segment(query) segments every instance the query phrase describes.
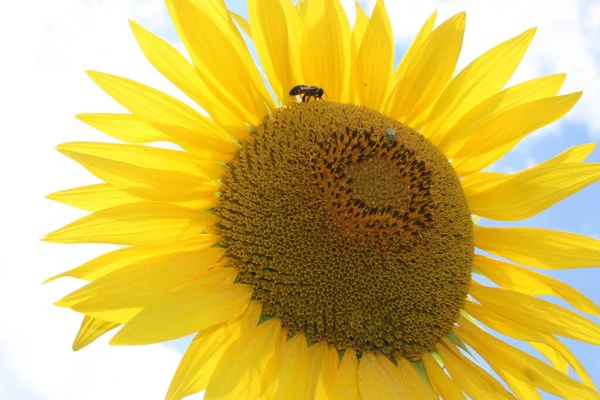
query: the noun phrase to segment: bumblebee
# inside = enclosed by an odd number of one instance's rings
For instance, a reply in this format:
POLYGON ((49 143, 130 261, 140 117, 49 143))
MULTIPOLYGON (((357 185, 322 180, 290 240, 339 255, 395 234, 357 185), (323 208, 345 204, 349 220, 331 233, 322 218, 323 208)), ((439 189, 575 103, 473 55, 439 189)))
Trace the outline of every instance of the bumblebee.
POLYGON ((317 86, 305 85, 297 85, 290 90, 289 95, 292 96, 302 95, 302 102, 309 101, 312 96, 316 99, 314 100, 319 99, 323 100, 322 96, 327 93, 323 89, 317 86))

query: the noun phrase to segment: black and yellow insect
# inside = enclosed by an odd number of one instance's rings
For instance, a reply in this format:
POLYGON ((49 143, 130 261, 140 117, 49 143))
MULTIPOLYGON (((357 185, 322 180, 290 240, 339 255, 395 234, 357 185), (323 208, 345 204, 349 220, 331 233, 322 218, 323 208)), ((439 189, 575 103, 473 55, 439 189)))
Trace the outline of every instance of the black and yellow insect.
POLYGON ((323 100, 322 96, 327 93, 323 89, 317 86, 307 85, 297 85, 292 88, 289 93, 290 96, 294 96, 301 95, 303 102, 309 101, 312 96, 316 99, 314 100, 319 99, 323 100))

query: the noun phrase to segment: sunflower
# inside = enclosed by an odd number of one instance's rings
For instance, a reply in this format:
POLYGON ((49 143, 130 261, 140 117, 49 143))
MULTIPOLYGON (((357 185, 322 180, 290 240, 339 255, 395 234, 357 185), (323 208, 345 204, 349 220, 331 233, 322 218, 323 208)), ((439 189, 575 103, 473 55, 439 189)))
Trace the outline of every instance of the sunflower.
POLYGON ((48 197, 92 213, 46 236, 45 240, 60 243, 109 243, 123 246, 50 279, 67 276, 89 282, 56 303, 84 315, 73 348, 77 351, 117 327, 111 345, 145 345, 196 334, 178 367, 166 397, 172 400, 205 390, 205 399, 488 399, 541 399, 538 389, 569 399, 600 399, 583 366, 557 336, 600 345, 600 327, 581 315, 536 296, 555 295, 582 312, 600 316, 600 308, 576 290, 533 269, 557 270, 598 266, 600 259, 600 241, 576 234, 535 228, 479 226, 476 218, 515 222, 535 215, 600 178, 600 164, 583 162, 595 144, 577 145, 540 164, 513 174, 482 172, 532 132, 563 117, 580 98, 580 92, 558 96, 565 74, 550 75, 504 88, 528 48, 535 30, 531 29, 492 48, 455 75, 466 22, 462 12, 435 26, 436 13, 429 17, 395 70, 393 36, 383 1, 378 1, 369 18, 359 6, 352 29, 338 0, 248 0, 249 21, 229 11, 221 0, 167 0, 167 7, 191 61, 161 39, 132 21, 132 31, 148 61, 203 110, 199 110, 134 80, 98 72, 88 72, 91 78, 130 113, 118 114, 81 114, 78 119, 125 143, 76 142, 59 145, 58 150, 79 163, 104 183, 57 192, 48 197), (502 341, 491 330, 531 345, 549 360, 549 364, 502 341), (477 354, 485 360, 505 385, 481 366, 477 354), (246 44, 251 39, 261 64, 257 66, 246 44), (175 147, 150 146, 155 142, 171 142, 175 147), (569 366, 580 380, 568 376, 569 366))

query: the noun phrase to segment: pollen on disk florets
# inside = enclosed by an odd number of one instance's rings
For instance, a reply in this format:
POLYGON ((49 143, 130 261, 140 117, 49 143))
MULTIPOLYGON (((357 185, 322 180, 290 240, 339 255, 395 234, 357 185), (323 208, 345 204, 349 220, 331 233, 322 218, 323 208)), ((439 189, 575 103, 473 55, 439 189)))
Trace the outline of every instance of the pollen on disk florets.
POLYGON ((238 281, 254 286, 254 298, 262 302, 264 316, 277 316, 290 332, 303 332, 311 342, 326 339, 340 349, 351 347, 360 352, 379 351, 393 359, 399 355, 414 360, 430 349, 451 330, 468 291, 473 251, 472 225, 466 200, 454 171, 442 153, 421 135, 398 122, 364 107, 323 102, 310 102, 283 108, 263 120, 248 140, 244 141, 224 176, 220 199, 216 210, 219 217, 217 227, 228 256, 240 271, 238 281))

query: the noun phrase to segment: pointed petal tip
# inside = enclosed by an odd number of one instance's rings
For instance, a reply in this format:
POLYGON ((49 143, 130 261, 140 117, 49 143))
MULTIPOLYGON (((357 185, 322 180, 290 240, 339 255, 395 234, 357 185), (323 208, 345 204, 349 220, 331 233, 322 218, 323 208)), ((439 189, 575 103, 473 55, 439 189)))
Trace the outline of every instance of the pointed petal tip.
POLYGON ((464 30, 466 26, 466 11, 463 11, 456 14, 442 22, 439 26, 434 29, 435 30, 439 29, 442 25, 447 24, 449 24, 449 26, 453 26, 457 31, 464 31, 464 30))
POLYGON ((102 79, 102 78, 106 76, 110 76, 110 74, 107 74, 99 71, 93 70, 87 70, 86 73, 92 80, 98 84, 98 81, 102 79))
MULTIPOLYGON (((48 194, 43 197, 48 200, 57 201, 57 199, 56 194, 59 192, 55 192, 48 194)), ((41 240, 44 238, 40 239, 41 240)))
POLYGON ((119 331, 112 337, 108 343, 113 346, 132 346, 147 345, 159 343, 166 341, 164 340, 158 340, 160 341, 152 340, 140 340, 140 338, 135 335, 131 335, 129 330, 126 329, 126 325, 123 325, 119 331))
POLYGON ((131 29, 134 31, 137 29, 139 29, 143 27, 138 23, 135 21, 131 19, 128 20, 131 29))
POLYGON ((65 151, 68 151, 68 149, 70 145, 72 142, 67 142, 59 144, 54 148, 57 150, 62 153, 65 151))
POLYGON ((59 278, 64 276, 63 273, 61 273, 56 275, 55 275, 49 278, 48 278, 41 283, 43 285, 47 284, 56 280, 59 278))
POLYGON ((466 23, 466 11, 462 11, 454 15, 449 19, 453 20, 457 25, 465 25, 466 23))
POLYGON ((523 32, 520 36, 521 36, 528 41, 531 42, 537 31, 538 27, 532 27, 523 32))
POLYGON ((91 144, 94 142, 79 142, 76 141, 72 142, 68 142, 62 143, 56 146, 56 150, 65 155, 69 157, 74 154, 80 153, 80 149, 82 145, 84 146, 87 144, 91 144))
POLYGON ((109 343, 109 345, 117 346, 121 346, 128 345, 127 341, 126 340, 122 340, 121 335, 122 330, 119 330, 110 340, 108 343, 109 343))
POLYGON ((52 233, 49 233, 45 236, 39 239, 39 240, 43 242, 54 243, 52 239, 52 234, 55 232, 50 232, 52 233))
POLYGON ((71 308, 67 306, 64 300, 66 296, 54 302, 53 305, 63 308, 71 308))
POLYGON ((139 23, 135 21, 130 19, 129 22, 130 28, 132 32, 134 37, 138 43, 142 40, 144 35, 148 36, 153 34, 145 28, 139 23))
POLYGON ((562 97, 564 102, 568 103, 567 109, 565 111, 562 115, 561 118, 563 118, 578 102, 582 96, 583 95, 583 91, 577 91, 560 96, 560 95, 557 97, 562 97))
POLYGON ((75 353, 76 352, 82 349, 87 346, 85 344, 74 341, 72 344, 72 349, 75 353))
POLYGON ((71 243, 69 242, 65 242, 61 240, 62 234, 62 228, 59 229, 54 231, 47 234, 43 238, 39 239, 44 242, 51 243, 71 243))

